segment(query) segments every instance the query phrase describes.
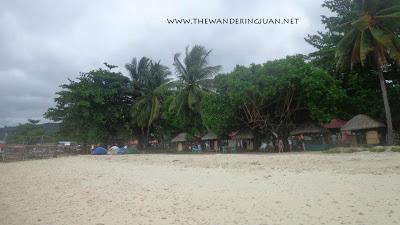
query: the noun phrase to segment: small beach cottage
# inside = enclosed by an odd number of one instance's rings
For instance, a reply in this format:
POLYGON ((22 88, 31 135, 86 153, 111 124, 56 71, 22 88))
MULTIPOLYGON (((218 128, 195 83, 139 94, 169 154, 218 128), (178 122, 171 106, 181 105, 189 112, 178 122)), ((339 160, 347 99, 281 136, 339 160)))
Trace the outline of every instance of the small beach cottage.
POLYGON ((182 151, 188 147, 190 147, 190 141, 192 141, 192 137, 187 133, 183 132, 179 134, 171 140, 172 143, 176 143, 177 145, 177 151, 181 152, 182 151))
POLYGON ((237 149, 243 151, 250 151, 254 150, 254 136, 251 131, 245 130, 242 130, 235 132, 230 135, 231 137, 231 141, 229 142, 229 146, 237 149))
POLYGON ((377 121, 366 115, 360 114, 350 120, 341 128, 345 141, 352 146, 356 146, 365 144, 370 145, 374 145, 383 144, 385 137, 385 125, 381 122, 377 121))
POLYGON ((219 148, 218 140, 220 139, 218 137, 214 132, 210 131, 200 139, 204 142, 204 143, 206 147, 206 150, 210 151, 211 150, 218 152, 219 148))
POLYGON ((296 140, 296 143, 300 141, 299 138, 301 136, 304 138, 305 150, 310 150, 314 151, 323 150, 329 147, 325 138, 326 138, 325 133, 326 135, 326 129, 316 124, 310 123, 305 123, 298 126, 293 130, 289 134, 295 138, 292 139, 296 140))

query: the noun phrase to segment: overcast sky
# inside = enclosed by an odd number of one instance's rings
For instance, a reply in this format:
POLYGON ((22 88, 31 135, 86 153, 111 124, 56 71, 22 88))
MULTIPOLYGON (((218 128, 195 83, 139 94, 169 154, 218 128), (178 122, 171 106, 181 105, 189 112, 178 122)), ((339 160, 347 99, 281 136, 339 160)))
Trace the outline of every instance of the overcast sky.
POLYGON ((222 65, 224 72, 230 71, 236 64, 247 65, 251 63, 259 63, 297 53, 308 53, 315 50, 303 40, 305 36, 323 29, 320 20, 320 15, 328 13, 321 6, 323 0, 255 0, 251 1, 239 0, 144 0, 140 1, 132 0, 109 1, 95 0, 73 0, 65 1, 43 0, 2 0, 0 7, 0 127, 25 122, 28 118, 41 119, 44 112, 54 104, 53 100, 59 85, 66 82, 68 78, 75 78, 79 73, 102 67, 104 62, 118 65, 120 70, 124 72, 123 65, 135 57, 147 56, 171 67, 174 52, 183 52, 187 45, 201 44, 213 50, 210 63, 222 65), (166 18, 224 18, 228 17, 243 18, 299 18, 298 25, 171 25, 166 22, 166 18))

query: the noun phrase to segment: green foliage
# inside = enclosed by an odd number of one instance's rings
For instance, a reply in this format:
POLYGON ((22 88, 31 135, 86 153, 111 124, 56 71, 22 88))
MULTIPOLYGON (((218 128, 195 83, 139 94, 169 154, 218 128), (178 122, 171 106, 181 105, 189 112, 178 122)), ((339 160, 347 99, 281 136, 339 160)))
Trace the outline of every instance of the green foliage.
POLYGON ((180 59, 180 55, 178 52, 174 57, 174 66, 177 74, 178 80, 172 83, 177 90, 175 97, 170 106, 170 110, 176 113, 181 117, 185 117, 182 120, 187 131, 191 130, 192 133, 200 132, 203 128, 200 114, 201 110, 200 106, 203 95, 210 91, 209 83, 211 78, 220 70, 221 66, 210 66, 208 63, 208 57, 212 51, 208 51, 202 46, 195 45, 192 49, 186 48, 185 56, 182 62, 180 59))
MULTIPOLYGON (((287 133, 289 128, 293 123, 304 122, 313 119, 320 121, 326 121, 337 115, 339 111, 337 105, 342 104, 345 94, 335 79, 321 70, 313 67, 305 62, 303 56, 299 55, 277 60, 269 61, 262 65, 252 65, 249 67, 237 66, 232 73, 224 75, 217 76, 215 80, 216 91, 222 96, 219 100, 227 104, 230 111, 236 113, 234 118, 245 126, 258 133, 264 134, 273 132, 283 134, 287 133)), ((213 107, 210 103, 209 109, 218 108, 216 99, 213 107)), ((211 127, 210 120, 206 126, 211 127)), ((229 114, 229 118, 234 117, 229 114)))
POLYGON ((328 9, 332 12, 329 16, 322 16, 322 23, 326 29, 324 32, 319 32, 313 35, 309 35, 304 39, 314 47, 318 49, 317 51, 310 54, 309 56, 311 60, 312 64, 323 69, 329 73, 334 74, 336 65, 335 58, 335 52, 337 44, 343 37, 343 32, 351 27, 351 21, 357 18, 357 14, 354 10, 356 6, 354 4, 352 0, 325 0, 322 6, 328 9))
MULTIPOLYGON (((356 9, 359 14, 358 18, 351 23, 351 28, 347 30, 344 36, 337 45, 336 54, 337 63, 336 67, 339 72, 345 72, 351 70, 357 65, 376 72, 380 80, 386 118, 387 130, 387 143, 393 144, 393 134, 392 119, 390 105, 388 101, 386 86, 383 74, 385 67, 390 67, 392 62, 400 66, 400 41, 398 27, 393 26, 393 18, 400 19, 400 1, 359 0, 361 1, 355 1, 356 9)), ((394 24, 400 24, 398 22, 394 24)))
POLYGON ((201 115, 203 122, 204 126, 209 130, 211 130, 217 134, 217 135, 222 136, 227 134, 238 128, 240 124, 239 124, 235 115, 236 108, 231 104, 225 96, 218 94, 210 93, 203 96, 201 104, 201 115))
POLYGON ((45 132, 44 128, 41 124, 37 124, 41 121, 37 120, 33 120, 29 119, 27 123, 18 125, 18 126, 13 129, 6 138, 7 143, 10 144, 31 144, 48 143, 52 143, 57 141, 57 137, 56 134, 53 134, 45 132))
MULTIPOLYGON (((325 0, 323 6, 333 12, 328 16, 322 16, 322 22, 327 29, 323 32, 319 32, 314 35, 308 35, 306 41, 319 50, 309 55, 312 64, 317 66, 325 70, 332 75, 337 73, 337 78, 348 96, 341 108, 341 118, 348 119, 353 116, 360 113, 368 114, 376 118, 384 118, 385 112, 381 95, 381 88, 375 72, 371 71, 384 64, 388 65, 385 71, 386 85, 389 101, 391 103, 393 115, 400 113, 397 88, 400 82, 400 78, 395 66, 399 61, 399 55, 400 47, 399 43, 400 21, 398 15, 400 7, 400 0, 386 0, 382 1, 370 0, 325 0), (341 70, 339 74, 336 71, 336 67, 341 70), (335 52, 337 57, 335 60, 335 52)), ((394 117, 395 121, 399 124, 399 118, 394 117)))
POLYGON ((82 73, 77 79, 77 81, 69 80, 69 83, 61 85, 62 90, 57 93, 58 97, 55 98, 56 107, 48 109, 44 117, 61 122, 61 131, 64 136, 82 143, 94 143, 99 142, 108 143, 112 141, 117 141, 124 138, 128 134, 127 125, 129 121, 129 112, 132 102, 130 91, 130 82, 128 78, 119 73, 112 72, 108 70, 98 69, 86 73, 82 73))
POLYGON ((182 117, 172 110, 170 110, 172 102, 173 103, 176 97, 172 96, 168 96, 165 100, 162 105, 161 111, 160 126, 160 131, 159 129, 160 136, 162 135, 164 140, 165 139, 169 140, 171 139, 177 134, 185 130, 185 124, 189 123, 188 122, 183 120, 187 118, 188 117, 182 117))
POLYGON ((343 119, 349 119, 353 116, 359 114, 367 114, 375 118, 380 118, 384 117, 383 102, 382 103, 381 91, 379 86, 379 82, 377 77, 373 75, 356 73, 351 73, 353 74, 349 74, 346 84, 344 86, 345 90, 350 94, 346 99, 345 104, 342 110, 345 111, 343 119))
POLYGON ((325 151, 324 151, 321 153, 330 154, 347 153, 352 153, 357 152, 364 151, 367 149, 359 148, 351 148, 345 147, 347 148, 335 148, 329 149, 325 151))
POLYGON ((145 135, 147 140, 149 138, 150 132, 154 124, 159 118, 161 114, 161 109, 163 100, 169 93, 167 84, 169 81, 168 77, 170 74, 170 70, 159 62, 156 63, 143 56, 139 62, 134 58, 130 64, 126 64, 125 68, 129 71, 132 81, 133 92, 135 93, 134 103, 131 110, 131 114, 133 126, 137 126, 142 132, 143 137, 145 135))
MULTIPOLYGON (((168 67, 144 57, 138 61, 134 58, 131 63, 125 65, 131 80, 120 73, 109 71, 116 67, 107 63, 108 70, 100 69, 81 74, 77 79, 61 86, 62 90, 57 93, 56 107, 49 109, 45 116, 53 120, 61 122, 61 132, 68 138, 84 143, 93 143, 98 142, 109 143, 128 138, 132 134, 144 141, 154 137, 160 140, 169 140, 182 131, 194 134, 204 133, 206 129, 211 130, 221 136, 240 129, 250 129, 255 133, 264 136, 273 133, 286 136, 293 125, 306 122, 327 122, 334 117, 346 119, 360 113, 366 113, 374 117, 383 117, 382 100, 379 96, 379 84, 375 74, 361 70, 355 71, 345 76, 334 76, 334 51, 340 39, 345 40, 338 47, 338 52, 348 52, 348 47, 356 50, 358 63, 368 62, 373 44, 377 43, 382 46, 398 46, 396 41, 391 42, 387 33, 373 30, 357 36, 358 31, 368 28, 365 17, 354 23, 346 23, 342 26, 337 26, 347 21, 354 21, 357 15, 352 11, 357 7, 350 0, 327 0, 324 4, 338 14, 332 17, 323 17, 323 21, 327 26, 328 32, 309 37, 308 41, 320 50, 307 59, 302 55, 289 56, 285 58, 247 66, 236 66, 232 72, 215 76, 221 66, 209 66, 208 57, 211 52, 200 46, 186 49, 185 56, 182 61, 179 54, 174 55, 174 66, 179 80, 171 81, 167 78, 170 74, 168 67), (353 31, 343 39, 343 32, 353 27, 353 31)), ((389 99, 393 102, 398 102, 400 94, 400 80, 393 68, 388 68, 388 76, 392 80, 388 84, 389 99)), ((396 17, 395 8, 387 11, 393 14, 382 14, 386 19, 396 17)), ((353 51, 351 55, 341 57, 340 63, 354 56, 353 51)), ((399 104, 394 104, 395 111, 400 112, 399 104)), ((32 127, 39 121, 30 121, 32 127)))
POLYGON ((370 152, 374 152, 378 153, 381 152, 385 152, 386 150, 387 149, 383 146, 375 146, 377 147, 368 148, 369 153, 370 152))
POLYGON ((340 116, 343 117, 344 112, 341 112, 341 106, 343 106, 345 98, 347 97, 345 91, 341 88, 338 80, 334 79, 334 77, 319 69, 312 68, 310 72, 306 75, 302 81, 303 93, 305 100, 307 106, 310 111, 312 118, 318 121, 325 122, 329 122, 332 118, 340 116))

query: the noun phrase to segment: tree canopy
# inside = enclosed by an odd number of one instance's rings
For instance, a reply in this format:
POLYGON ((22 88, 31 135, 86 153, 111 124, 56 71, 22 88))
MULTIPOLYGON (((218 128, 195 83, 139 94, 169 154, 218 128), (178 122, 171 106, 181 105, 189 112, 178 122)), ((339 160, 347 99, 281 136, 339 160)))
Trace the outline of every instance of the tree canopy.
POLYGON ((206 97, 203 102, 203 120, 208 127, 217 132, 227 132, 235 124, 237 128, 245 127, 261 134, 273 133, 287 134, 289 128, 295 123, 314 120, 316 121, 325 122, 338 115, 340 111, 337 106, 342 104, 345 94, 336 81, 325 72, 306 63, 303 56, 299 55, 277 60, 269 61, 261 65, 254 64, 249 67, 237 66, 232 73, 217 76, 215 80, 216 93, 206 97))
POLYGON ((62 90, 56 93, 59 95, 55 98, 56 106, 48 110, 44 116, 55 121, 61 121, 61 132, 64 136, 83 143, 96 143, 100 142, 104 143, 115 142, 119 140, 121 136, 128 135, 128 129, 130 106, 132 102, 131 87, 129 79, 120 73, 112 72, 110 70, 98 69, 87 73, 83 73, 75 80, 69 80, 69 83, 61 85, 62 90))

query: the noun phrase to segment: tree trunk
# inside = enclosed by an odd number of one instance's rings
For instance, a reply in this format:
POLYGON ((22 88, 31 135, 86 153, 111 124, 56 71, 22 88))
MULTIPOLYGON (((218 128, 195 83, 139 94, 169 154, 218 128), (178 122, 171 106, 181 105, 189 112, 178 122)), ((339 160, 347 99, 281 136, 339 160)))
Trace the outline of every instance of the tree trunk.
POLYGON ((389 145, 393 145, 393 137, 394 139, 393 132, 392 119, 389 102, 388 100, 386 87, 385 80, 384 78, 382 69, 379 69, 378 74, 379 77, 382 94, 384 105, 386 117, 387 131, 387 144, 389 145))
POLYGON ((140 145, 142 150, 146 150, 146 149, 148 145, 148 141, 145 129, 142 126, 141 131, 142 134, 140 140, 140 145))

